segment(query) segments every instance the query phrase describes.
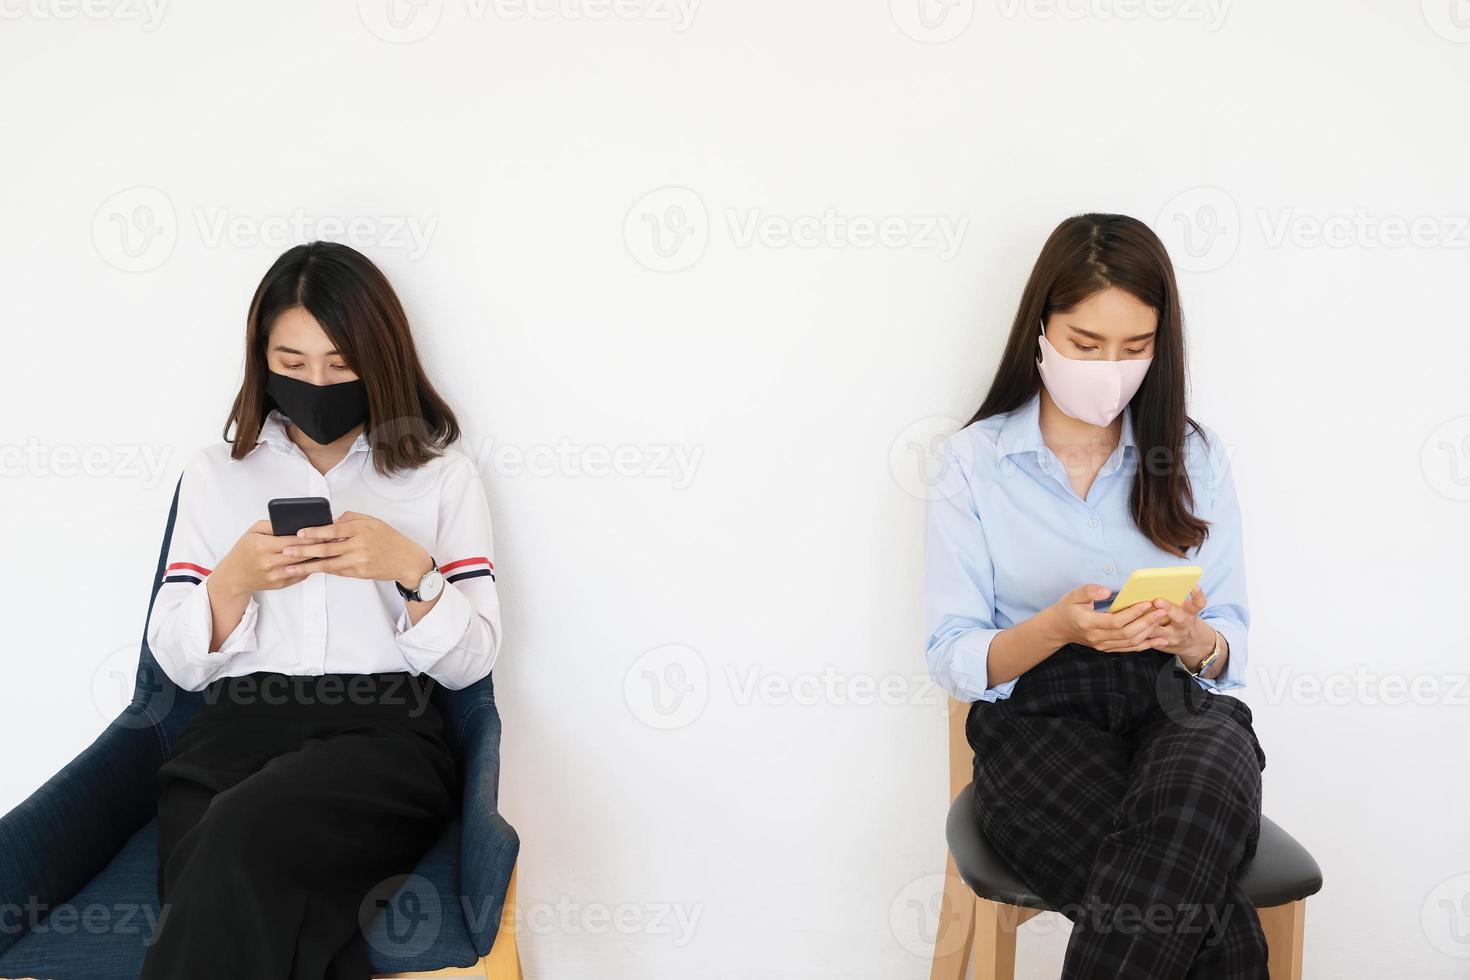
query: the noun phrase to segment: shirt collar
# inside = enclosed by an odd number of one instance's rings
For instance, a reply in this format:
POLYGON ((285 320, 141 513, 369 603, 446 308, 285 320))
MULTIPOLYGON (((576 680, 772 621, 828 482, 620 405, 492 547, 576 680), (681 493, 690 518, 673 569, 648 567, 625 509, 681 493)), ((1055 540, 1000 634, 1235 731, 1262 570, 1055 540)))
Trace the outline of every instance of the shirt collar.
MULTIPOLYGON (((290 421, 279 409, 271 409, 263 423, 257 441, 257 446, 265 444, 274 451, 290 455, 301 454, 300 448, 291 439, 288 432, 290 421)), ((358 434, 347 454, 370 450, 370 445, 365 430, 358 434)))
MULTIPOLYGON (((998 435, 997 442, 1001 457, 1031 452, 1037 453, 1046 448, 1039 428, 1040 396, 1039 390, 1027 403, 1007 414, 998 435)), ((1124 455, 1130 450, 1136 451, 1130 407, 1124 407, 1119 448, 1124 455)))

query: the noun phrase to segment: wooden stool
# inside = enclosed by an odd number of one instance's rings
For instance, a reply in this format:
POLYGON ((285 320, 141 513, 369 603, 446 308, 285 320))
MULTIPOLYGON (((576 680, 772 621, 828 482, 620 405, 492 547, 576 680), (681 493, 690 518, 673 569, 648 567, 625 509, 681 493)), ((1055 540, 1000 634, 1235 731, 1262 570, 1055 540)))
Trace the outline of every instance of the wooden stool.
MULTIPOLYGON (((950 707, 951 794, 954 798, 947 821, 949 856, 931 980, 963 980, 973 959, 975 980, 1014 980, 1017 927, 1050 906, 1030 891, 984 837, 977 820, 971 779, 972 754, 963 730, 970 705, 952 700, 950 707)), ((1271 980, 1301 980, 1305 899, 1322 888, 1322 872, 1312 855, 1284 830, 1263 815, 1256 853, 1241 875, 1241 884, 1257 910, 1269 947, 1269 969, 1271 980)))

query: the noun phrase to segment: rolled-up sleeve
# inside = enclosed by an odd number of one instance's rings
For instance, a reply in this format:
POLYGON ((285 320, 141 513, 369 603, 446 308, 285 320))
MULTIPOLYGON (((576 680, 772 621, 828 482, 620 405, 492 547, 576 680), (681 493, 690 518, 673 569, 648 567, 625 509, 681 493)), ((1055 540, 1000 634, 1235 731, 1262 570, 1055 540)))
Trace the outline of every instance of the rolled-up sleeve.
POLYGON ((493 559, 493 542, 488 501, 480 478, 467 458, 460 456, 445 462, 447 470, 440 497, 437 535, 433 554, 445 579, 444 590, 437 602, 418 622, 411 625, 405 607, 397 622, 397 644, 413 671, 427 674, 447 688, 457 690, 469 686, 489 674, 497 658, 501 642, 500 614, 493 559))
MULTIPOLYGON (((957 480, 929 504, 926 538, 925 615, 927 633, 926 658, 932 678, 951 696, 963 702, 1002 700, 1010 696, 1016 680, 988 688, 988 651, 995 636, 1002 631, 994 623, 994 570, 982 522, 967 484, 957 480)), ((961 474, 960 461, 951 452, 942 464, 961 474)))
POLYGON ((256 648, 256 625, 260 607, 252 595, 240 621, 216 652, 209 651, 213 632, 212 611, 206 582, 219 557, 210 546, 205 532, 207 515, 204 511, 209 497, 206 477, 195 466, 186 467, 181 480, 178 508, 163 576, 146 630, 149 646, 163 670, 181 688, 191 691, 203 690, 238 653, 256 648))
POLYGON ((1196 678, 1201 685, 1211 690, 1225 691, 1244 687, 1248 657, 1249 606, 1247 596, 1241 516, 1228 453, 1219 436, 1211 432, 1202 470, 1206 486, 1194 488, 1196 494, 1209 500, 1205 518, 1210 524, 1208 536, 1198 552, 1197 562, 1203 570, 1200 586, 1205 593, 1207 605, 1200 615, 1201 619, 1220 633, 1228 643, 1229 653, 1225 670, 1215 679, 1196 678))

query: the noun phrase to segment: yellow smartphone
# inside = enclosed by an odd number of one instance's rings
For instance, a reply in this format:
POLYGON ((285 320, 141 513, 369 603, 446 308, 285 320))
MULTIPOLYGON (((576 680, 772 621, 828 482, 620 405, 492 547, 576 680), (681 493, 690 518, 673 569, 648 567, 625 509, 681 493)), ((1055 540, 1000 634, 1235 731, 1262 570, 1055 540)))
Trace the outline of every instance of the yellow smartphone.
POLYGON ((1203 574, 1200 566, 1173 566, 1168 567, 1136 569, 1129 577, 1109 608, 1109 613, 1116 613, 1138 603, 1162 598, 1176 605, 1182 605, 1203 574))

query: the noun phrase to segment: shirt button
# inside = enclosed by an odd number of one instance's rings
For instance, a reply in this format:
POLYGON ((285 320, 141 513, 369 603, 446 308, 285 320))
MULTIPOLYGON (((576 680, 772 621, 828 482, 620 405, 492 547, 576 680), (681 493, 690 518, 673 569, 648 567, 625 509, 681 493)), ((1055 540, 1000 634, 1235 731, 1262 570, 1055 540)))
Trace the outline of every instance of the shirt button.
POLYGON ((1099 520, 1095 517, 1091 517, 1088 522, 1088 527, 1095 528, 1099 526, 1099 520))
POLYGON ((1114 569, 1112 565, 1106 565, 1103 570, 1105 574, 1110 575, 1114 573, 1114 569))

